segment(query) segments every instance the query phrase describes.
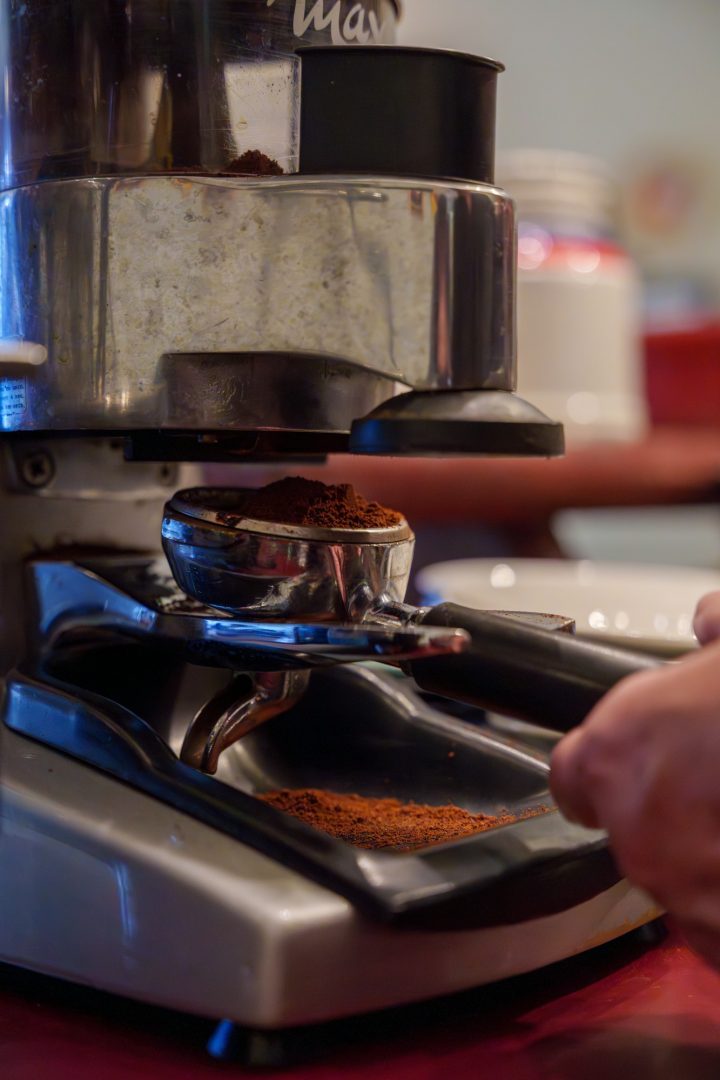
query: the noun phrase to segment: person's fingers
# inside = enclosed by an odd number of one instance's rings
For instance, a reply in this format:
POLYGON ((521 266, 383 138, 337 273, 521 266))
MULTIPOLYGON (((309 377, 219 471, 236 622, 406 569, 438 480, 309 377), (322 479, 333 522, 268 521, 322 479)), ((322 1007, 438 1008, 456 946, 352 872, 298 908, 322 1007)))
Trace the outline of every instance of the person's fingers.
POLYGON ((697 606, 694 618, 694 631, 700 643, 704 645, 720 638, 720 592, 714 592, 707 595, 700 600, 697 606))
POLYGON ((678 919, 695 951, 720 968, 720 788, 717 781, 720 765, 720 594, 704 600, 699 613, 708 633, 718 619, 717 640, 678 662, 627 678, 606 695, 580 727, 559 744, 552 759, 551 790, 566 817, 605 830, 618 867, 626 879, 641 888, 678 919))
POLYGON ((567 819, 590 828, 598 828, 598 819, 591 795, 591 789, 586 782, 585 773, 585 751, 586 731, 582 726, 569 734, 556 746, 552 755, 550 784, 552 794, 560 810, 567 819))
POLYGON ((628 677, 611 690, 598 704, 579 727, 565 737, 555 748, 551 762, 551 791, 564 816, 589 828, 607 827, 607 803, 616 783, 616 778, 624 766, 628 739, 637 740, 648 710, 648 700, 664 692, 661 671, 649 671, 628 677))

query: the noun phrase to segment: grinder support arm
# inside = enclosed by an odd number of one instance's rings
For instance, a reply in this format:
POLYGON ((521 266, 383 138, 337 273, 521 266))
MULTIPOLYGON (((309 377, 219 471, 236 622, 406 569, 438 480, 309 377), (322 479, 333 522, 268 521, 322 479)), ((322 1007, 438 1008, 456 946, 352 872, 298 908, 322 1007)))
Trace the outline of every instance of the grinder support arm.
POLYGON ((161 559, 117 557, 89 561, 84 566, 62 561, 37 561, 29 564, 37 610, 38 652, 47 653, 69 644, 89 644, 103 634, 123 638, 142 638, 177 650, 188 662, 239 670, 271 671, 374 660, 395 662, 464 649, 470 640, 464 631, 439 627, 417 627, 399 622, 344 624, 329 622, 267 621, 234 617, 198 603, 179 591, 161 559))
POLYGON ((40 561, 31 564, 37 612, 38 648, 45 655, 69 646, 96 645, 98 637, 148 639, 160 647, 171 648, 190 662, 245 672, 203 706, 190 724, 180 755, 185 762, 210 773, 216 773, 221 753, 253 728, 292 707, 306 691, 310 668, 376 658, 392 662, 464 648, 469 640, 464 631, 416 627, 388 620, 378 624, 305 623, 240 619, 202 605, 183 594, 160 562, 141 559, 104 559, 85 567, 66 562, 40 561))

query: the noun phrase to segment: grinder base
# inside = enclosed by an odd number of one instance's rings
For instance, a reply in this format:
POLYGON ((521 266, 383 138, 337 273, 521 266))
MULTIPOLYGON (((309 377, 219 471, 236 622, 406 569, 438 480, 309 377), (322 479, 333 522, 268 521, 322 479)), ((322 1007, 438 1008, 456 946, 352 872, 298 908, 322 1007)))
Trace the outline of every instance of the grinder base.
MULTIPOLYGON (((35 685, 37 722, 33 740, 17 733, 18 697, 12 684, 0 733, 0 871, 7 886, 0 901, 0 959, 147 1001, 261 1028, 290 1027, 436 996, 525 972, 598 945, 657 917, 651 901, 620 880, 561 910, 499 925, 396 926, 362 914, 346 897, 133 785, 127 757, 114 777, 48 745, 66 718, 54 713, 35 685)), ((483 734, 424 705, 402 680, 363 671, 314 676, 320 696, 309 694, 302 704, 316 713, 323 699, 325 720, 290 713, 252 734, 226 756, 220 781, 199 775, 196 783, 220 796, 230 786, 250 792, 281 784, 328 785, 327 766, 344 745, 356 764, 347 761, 344 783, 371 795, 387 779, 400 784, 400 772, 386 772, 392 761, 406 761, 404 789, 389 792, 404 797, 447 799, 466 804, 474 789, 477 808, 491 810, 504 798, 510 809, 544 799, 546 765, 541 756, 483 734), (363 686, 382 681, 385 705, 373 717, 363 686), (472 737, 485 739, 486 774, 473 773, 472 737), (404 741, 402 716, 419 731, 414 752, 404 741), (445 772, 430 760, 442 737, 447 765, 445 772), (440 794, 455 768, 455 790, 440 794), (492 782, 504 774, 505 791, 492 782), (455 758, 446 758, 450 745, 458 747, 455 758)), ((169 745, 176 745, 184 715, 222 674, 189 667, 152 689, 152 710, 169 745)), ((442 863, 467 862, 468 840, 435 849, 436 863, 426 865, 428 891, 436 887, 442 863)), ((83 709, 91 709, 87 688, 81 687, 73 709, 79 727, 83 709)), ((372 853, 361 852, 357 863, 377 871, 385 864, 372 853)), ((523 846, 519 825, 501 829, 518 849, 523 846)), ((387 854, 383 858, 402 868, 412 856, 387 854)), ((323 853, 326 838, 310 830, 323 853)), ((126 694, 138 697, 125 676, 126 694)))

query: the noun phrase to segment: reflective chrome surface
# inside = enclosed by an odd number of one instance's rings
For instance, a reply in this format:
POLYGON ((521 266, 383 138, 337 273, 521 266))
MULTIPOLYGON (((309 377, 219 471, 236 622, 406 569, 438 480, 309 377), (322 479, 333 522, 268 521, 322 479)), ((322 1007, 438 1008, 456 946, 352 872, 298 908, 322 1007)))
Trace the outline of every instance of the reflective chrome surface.
MULTIPOLYGON (((276 602, 268 617, 277 616, 277 597, 286 596, 285 621, 263 621, 263 607, 225 615, 178 591, 162 560, 126 557, 91 561, 82 567, 70 562, 34 562, 30 568, 37 617, 35 649, 48 660, 103 643, 146 639, 149 646, 193 663, 248 672, 200 706, 187 732, 181 755, 186 763, 215 774, 222 753, 247 733, 296 704, 307 688, 310 668, 368 660, 384 660, 391 663, 463 651, 470 637, 461 630, 415 626, 399 617, 400 605, 389 603, 392 611, 358 625, 305 621, 297 605, 318 583, 321 596, 327 594, 319 577, 317 561, 311 558, 307 573, 281 582, 270 579, 269 596, 276 602)), ((364 546, 343 554, 324 545, 347 566, 361 576, 374 558, 363 558, 364 546)), ((370 603, 370 582, 377 588, 387 584, 390 595, 396 583, 364 578, 358 582, 370 603)), ((280 558, 291 549, 302 559, 303 553, 296 541, 280 540, 280 558)), ((342 567, 338 567, 332 580, 342 594, 342 567)), ((375 593, 378 608, 387 592, 375 593)), ((262 567, 256 564, 255 571, 262 581, 262 567)))
POLYGON ((204 772, 215 774, 223 752, 257 727, 294 706, 308 689, 310 671, 289 670, 280 672, 258 672, 251 677, 241 676, 206 702, 193 718, 186 733, 180 755, 182 760, 204 772))
POLYGON ((7 357, 0 348, 0 431, 170 429, 196 431, 298 430, 312 432, 348 432, 352 422, 404 387, 510 389, 514 386, 514 220, 511 200, 500 191, 483 185, 369 178, 265 178, 261 180, 147 177, 59 181, 32 186, 6 194, 0 205, 0 343, 12 345, 7 357))
POLYGON ((3 85, 0 169, 0 188, 10 188, 41 180, 94 175, 195 169, 218 171, 247 150, 260 150, 277 159, 287 172, 296 168, 297 148, 298 68, 292 52, 301 45, 392 42, 398 12, 392 0, 101 0, 0 0, 0 75, 3 85))
POLYGON ((163 548, 177 583, 188 594, 200 602, 247 618, 358 621, 385 603, 403 602, 409 581, 415 540, 406 522, 392 529, 362 530, 321 529, 252 521, 233 512, 243 492, 238 489, 198 489, 177 494, 166 506, 162 526, 163 548))
POLYGON ((37 648, 46 655, 62 647, 97 645, 102 637, 152 640, 155 645, 168 647, 191 662, 240 670, 274 671, 376 659, 390 662, 463 651, 470 639, 462 630, 367 623, 356 625, 326 623, 272 622, 232 617, 207 608, 179 592, 162 561, 119 556, 78 565, 68 562, 35 562, 29 566, 37 611, 37 648))

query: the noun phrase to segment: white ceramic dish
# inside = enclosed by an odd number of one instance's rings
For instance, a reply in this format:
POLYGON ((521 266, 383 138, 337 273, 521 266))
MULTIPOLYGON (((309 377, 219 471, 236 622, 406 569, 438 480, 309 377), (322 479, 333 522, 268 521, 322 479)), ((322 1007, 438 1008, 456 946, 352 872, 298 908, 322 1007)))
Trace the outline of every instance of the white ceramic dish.
POLYGON ((415 583, 425 605, 450 601, 481 609, 538 611, 566 615, 575 618, 578 634, 609 642, 661 654, 679 654, 696 646, 691 622, 697 601, 706 593, 720 589, 720 572, 685 567, 556 560, 528 560, 469 559, 436 564, 420 571, 415 583))
POLYGON ((552 522, 552 531, 562 551, 568 558, 631 563, 655 564, 712 569, 720 568, 720 507, 707 506, 622 507, 564 510, 555 515, 552 522))

